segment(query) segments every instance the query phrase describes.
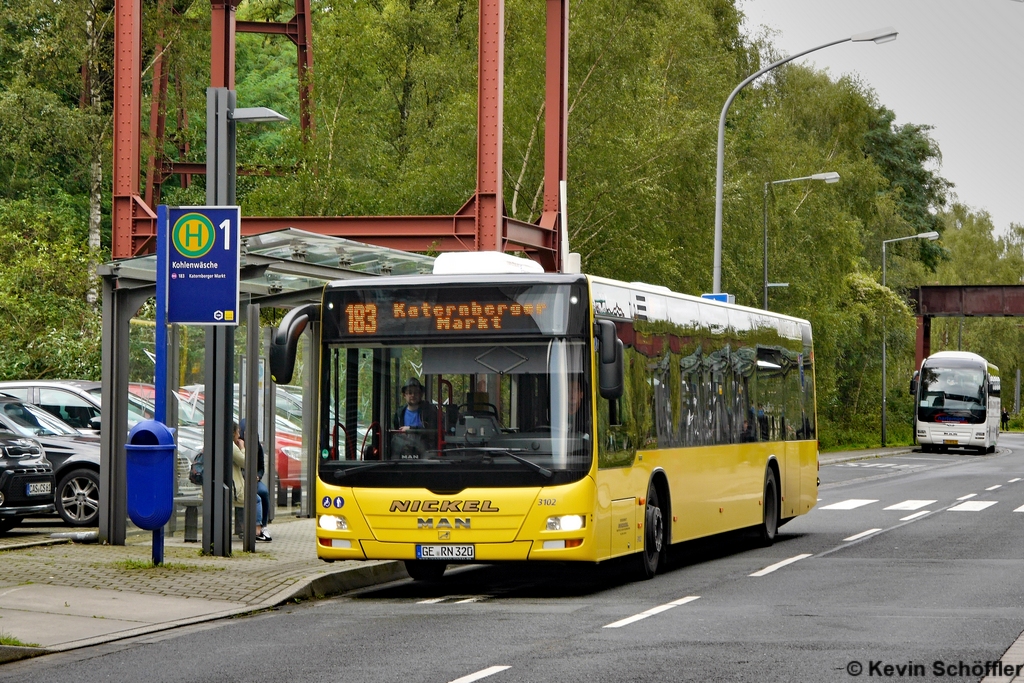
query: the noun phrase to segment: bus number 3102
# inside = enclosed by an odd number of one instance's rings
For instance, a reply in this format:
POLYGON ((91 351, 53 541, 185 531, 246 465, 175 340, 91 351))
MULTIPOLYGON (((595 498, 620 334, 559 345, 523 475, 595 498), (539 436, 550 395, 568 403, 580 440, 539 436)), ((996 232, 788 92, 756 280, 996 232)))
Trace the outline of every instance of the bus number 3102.
POLYGON ((345 309, 349 334, 372 334, 376 332, 377 328, 377 306, 374 304, 348 304, 345 309))

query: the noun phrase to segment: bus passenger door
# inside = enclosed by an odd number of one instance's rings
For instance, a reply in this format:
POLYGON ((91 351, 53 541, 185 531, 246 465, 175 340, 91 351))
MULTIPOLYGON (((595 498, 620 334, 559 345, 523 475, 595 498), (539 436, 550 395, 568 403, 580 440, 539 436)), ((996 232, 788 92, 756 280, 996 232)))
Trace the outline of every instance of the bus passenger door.
POLYGON ((632 552, 637 546, 634 539, 639 535, 636 529, 636 517, 637 503, 635 498, 612 500, 611 535, 611 553, 612 557, 632 552))

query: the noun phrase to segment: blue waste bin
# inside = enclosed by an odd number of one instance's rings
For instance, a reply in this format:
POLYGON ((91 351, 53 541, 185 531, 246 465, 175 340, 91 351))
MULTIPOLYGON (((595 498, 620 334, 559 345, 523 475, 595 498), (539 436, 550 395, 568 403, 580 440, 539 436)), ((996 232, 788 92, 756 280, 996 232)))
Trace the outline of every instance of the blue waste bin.
POLYGON ((133 523, 143 530, 159 530, 168 522, 173 512, 173 488, 175 453, 176 448, 172 430, 162 423, 154 420, 145 420, 138 423, 130 432, 126 446, 127 462, 126 473, 128 514, 133 523))

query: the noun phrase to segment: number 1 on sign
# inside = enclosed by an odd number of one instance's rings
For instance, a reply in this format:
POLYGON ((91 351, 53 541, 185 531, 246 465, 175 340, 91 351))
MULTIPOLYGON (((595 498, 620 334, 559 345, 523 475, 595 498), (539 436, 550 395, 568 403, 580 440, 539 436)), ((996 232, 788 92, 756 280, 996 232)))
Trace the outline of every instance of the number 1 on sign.
POLYGON ((231 224, 230 219, 226 219, 220 223, 219 227, 224 230, 224 249, 230 251, 230 228, 231 224))

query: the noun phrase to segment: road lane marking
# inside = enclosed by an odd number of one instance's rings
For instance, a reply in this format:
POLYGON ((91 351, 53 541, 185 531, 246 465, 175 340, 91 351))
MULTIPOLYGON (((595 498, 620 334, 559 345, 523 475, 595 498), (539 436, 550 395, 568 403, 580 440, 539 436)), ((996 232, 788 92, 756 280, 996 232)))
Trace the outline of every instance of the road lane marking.
POLYGON ((843 541, 854 541, 875 533, 882 530, 880 528, 873 528, 843 539, 843 541))
POLYGON ((982 501, 979 500, 975 501, 968 501, 947 509, 949 511, 981 511, 997 503, 999 501, 982 501))
POLYGON ((512 667, 508 666, 492 666, 488 668, 453 680, 449 683, 471 683, 508 669, 512 667))
POLYGON ((973 493, 958 498, 956 499, 961 501, 969 499, 974 497, 978 494, 973 493))
POLYGON ((879 501, 876 499, 850 499, 822 507, 821 510, 850 510, 879 501))
POLYGON ((455 601, 454 604, 461 604, 474 603, 485 599, 485 596, 474 596, 460 600, 455 601))
POLYGON ((900 503, 884 508, 884 510, 890 510, 913 511, 934 503, 938 501, 935 500, 907 500, 900 503))
POLYGON ((995 485, 985 489, 986 491, 990 491, 995 490, 999 488, 1001 488, 1002 485, 995 485))
POLYGON ((445 600, 445 597, 439 597, 437 598, 433 598, 422 600, 417 602, 417 604, 434 604, 439 603, 445 600))
POLYGON ((900 518, 900 521, 909 521, 925 515, 930 514, 930 510, 924 510, 913 514, 906 517, 900 518))
POLYGON ((1006 483, 1014 483, 1021 480, 1021 478, 1015 478, 1010 480, 1006 483))
POLYGON ((751 574, 749 576, 754 577, 758 577, 766 575, 788 565, 811 556, 811 554, 801 554, 776 563, 751 574))
POLYGON ((1020 507, 1015 509, 1014 512, 1024 512, 1024 505, 1023 505, 1020 507))
POLYGON ((683 598, 652 608, 643 612, 606 625, 602 628, 619 628, 636 622, 646 618, 684 604, 697 600, 701 596, 688 596, 683 598))

